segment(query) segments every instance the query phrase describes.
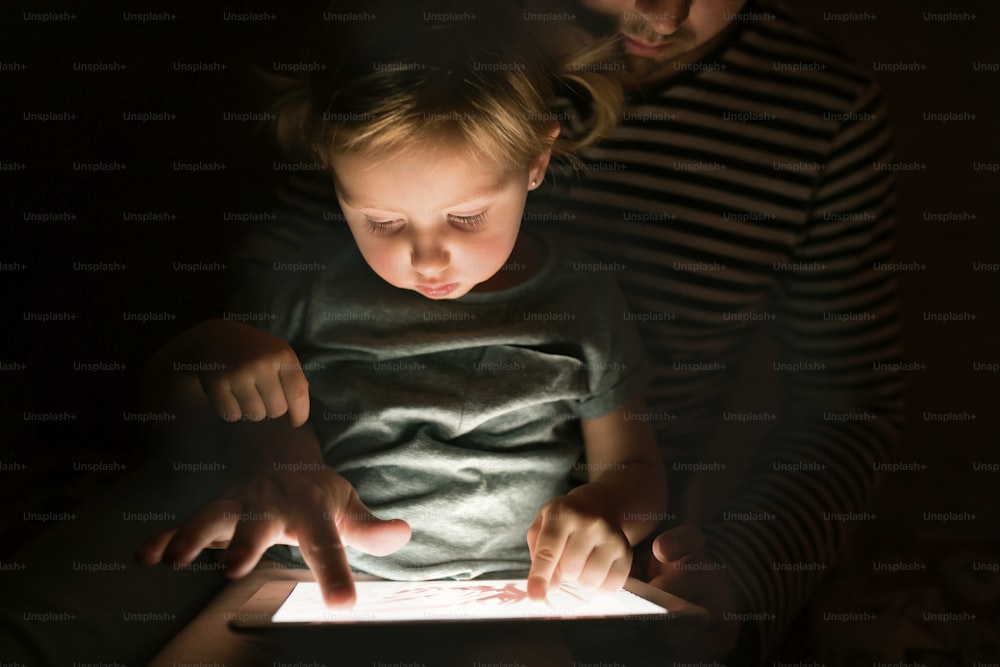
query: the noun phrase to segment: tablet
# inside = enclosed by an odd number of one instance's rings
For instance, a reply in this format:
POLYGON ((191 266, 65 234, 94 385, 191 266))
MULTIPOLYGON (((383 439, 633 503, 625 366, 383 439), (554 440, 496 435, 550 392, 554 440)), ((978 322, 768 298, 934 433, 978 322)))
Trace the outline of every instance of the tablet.
POLYGON ((526 580, 492 580, 400 582, 396 581, 356 581, 356 604, 350 608, 328 608, 321 599, 318 583, 286 580, 267 582, 236 612, 230 615, 229 625, 237 629, 284 628, 311 626, 338 627, 373 627, 383 624, 403 624, 547 621, 618 620, 647 623, 674 619, 675 615, 666 605, 679 600, 635 579, 629 579, 624 588, 615 593, 595 593, 565 583, 550 591, 545 602, 528 599, 526 580))

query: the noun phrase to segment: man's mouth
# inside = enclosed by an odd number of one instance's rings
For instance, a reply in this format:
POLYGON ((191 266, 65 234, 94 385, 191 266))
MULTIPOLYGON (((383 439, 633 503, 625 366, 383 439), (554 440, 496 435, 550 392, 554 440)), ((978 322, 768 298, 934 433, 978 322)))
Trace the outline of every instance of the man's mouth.
POLYGON ((633 56, 648 58, 654 58, 664 53, 671 46, 671 39, 662 40, 652 43, 625 33, 622 33, 623 44, 625 52, 633 56))

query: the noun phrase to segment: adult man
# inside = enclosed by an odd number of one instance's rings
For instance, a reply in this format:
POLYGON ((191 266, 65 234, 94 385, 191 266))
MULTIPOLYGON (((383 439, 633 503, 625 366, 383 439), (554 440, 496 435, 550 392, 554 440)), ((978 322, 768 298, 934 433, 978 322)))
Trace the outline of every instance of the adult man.
POLYGON ((612 268, 645 326, 645 342, 657 372, 647 397, 667 463, 673 504, 682 522, 655 541, 654 582, 721 615, 701 636, 686 639, 683 647, 701 658, 723 657, 735 641, 734 618, 742 625, 740 654, 761 656, 781 636, 840 548, 845 516, 862 514, 875 484, 872 462, 889 458, 900 429, 900 382, 884 369, 899 356, 893 274, 876 269, 891 253, 894 205, 890 176, 877 166, 889 159, 889 128, 877 89, 825 43, 799 26, 776 3, 734 0, 580 0, 587 10, 608 17, 621 34, 626 61, 640 84, 631 94, 621 130, 587 155, 586 179, 555 179, 534 216, 557 227, 612 268), (771 412, 732 412, 725 403, 749 337, 748 322, 766 322, 778 354, 764 361, 784 389, 784 401, 771 412), (721 424, 735 417, 773 422, 749 465, 737 494, 727 500, 705 494, 719 476, 712 468, 739 459, 748 442, 725 440, 712 462, 705 447, 721 424), (690 557, 688 570, 675 571, 668 558, 690 557))
MULTIPOLYGON (((550 173, 549 186, 533 195, 524 221, 562 234, 600 259, 600 265, 580 270, 614 270, 642 328, 656 372, 647 398, 671 479, 672 503, 663 534, 654 541, 648 575, 660 587, 708 607, 714 618, 698 632, 669 640, 680 654, 710 659, 737 653, 744 660, 765 654, 792 620, 841 546, 846 518, 864 511, 876 484, 872 463, 889 459, 900 431, 900 382, 885 368, 899 357, 895 289, 891 273, 876 268, 890 256, 894 221, 891 176, 877 166, 890 158, 888 122, 877 89, 829 45, 803 28, 769 0, 580 0, 576 3, 524 7, 526 21, 575 20, 595 34, 620 33, 624 59, 634 80, 621 129, 601 145, 585 152, 583 165, 550 173), (729 411, 731 388, 758 322, 769 328, 778 353, 764 362, 785 393, 780 407, 770 412, 729 411), (713 491, 720 469, 731 467, 750 445, 733 430, 719 443, 719 428, 730 421, 773 423, 748 464, 738 492, 728 499, 713 491)), ((286 192, 286 212, 270 243, 292 245, 318 221, 326 187, 301 183, 286 192)))
MULTIPOLYGON (((887 159, 888 131, 877 92, 840 57, 768 2, 733 0, 582 0, 565 8, 592 31, 621 30, 626 61, 639 80, 618 133, 588 154, 578 173, 553 173, 525 221, 565 233, 609 267, 617 268, 621 285, 643 327, 655 374, 647 399, 668 466, 673 497, 664 532, 653 542, 646 576, 659 586, 713 611, 713 621, 685 638, 662 634, 679 654, 710 658, 762 655, 791 620, 840 546, 843 524, 825 519, 863 511, 874 487, 873 461, 886 460, 898 433, 899 385, 890 374, 876 371, 898 356, 894 292, 891 274, 874 270, 890 251, 893 205, 888 174, 876 166, 887 159), (696 491, 713 486, 716 466, 731 465, 746 442, 728 441, 712 461, 707 451, 727 413, 730 385, 755 328, 763 320, 780 350, 771 367, 784 385, 786 400, 773 413, 736 413, 742 421, 773 421, 772 430, 758 447, 737 495, 717 498, 696 491)), ((302 182, 289 188, 280 225, 263 231, 264 245, 296 245, 320 225, 333 191, 302 182)), ((324 565, 344 556, 324 528, 290 518, 322 579, 324 565)), ((349 508, 358 525, 341 525, 343 541, 379 550, 382 525, 349 508)), ((267 511, 267 497, 231 509, 234 514, 267 511)), ((525 8, 527 19, 543 21, 561 8, 525 8)), ((316 486, 331 484, 331 496, 350 492, 315 470, 316 486)), ((247 569, 255 552, 229 563, 237 573, 247 569)), ((289 451, 289 465, 302 463, 289 451)))

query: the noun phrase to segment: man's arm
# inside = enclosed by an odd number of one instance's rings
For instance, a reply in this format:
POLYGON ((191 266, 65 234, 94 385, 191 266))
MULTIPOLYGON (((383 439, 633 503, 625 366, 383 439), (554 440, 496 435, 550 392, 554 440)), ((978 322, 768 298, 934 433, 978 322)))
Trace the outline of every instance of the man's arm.
POLYGON ((192 562, 204 548, 226 549, 222 559, 228 577, 238 578, 248 574, 272 544, 298 544, 305 561, 316 577, 328 605, 354 602, 353 580, 344 548, 345 544, 375 555, 385 555, 400 549, 410 538, 410 527, 401 520, 381 521, 361 502, 354 488, 323 461, 316 435, 309 426, 294 428, 285 419, 230 425, 226 444, 235 467, 225 491, 176 526, 149 538, 136 552, 136 561, 148 566, 161 562, 180 567, 192 562))
MULTIPOLYGON (((137 552, 139 562, 185 564, 205 548, 227 548, 223 561, 230 576, 243 576, 257 563, 266 548, 274 544, 297 544, 317 578, 328 603, 353 600, 353 584, 343 544, 378 556, 394 552, 409 540, 410 530, 405 521, 379 521, 360 501, 352 486, 325 463, 317 436, 309 426, 294 428, 288 418, 252 423, 226 424, 216 411, 231 417, 236 409, 247 418, 261 418, 264 411, 273 415, 307 399, 306 382, 295 354, 283 339, 293 340, 306 294, 297 275, 272 272, 248 281, 235 309, 265 315, 262 324, 272 332, 218 319, 197 326, 168 343, 154 355, 144 379, 142 394, 147 407, 175 411, 178 419, 170 424, 173 447, 189 432, 212 435, 204 440, 214 443, 233 472, 218 496, 176 527, 151 538, 137 552), (215 369, 209 378, 187 371, 188 366, 215 369), (297 382, 285 384, 289 373, 297 382)), ((304 420, 308 406, 299 405, 297 420, 304 420)))
POLYGON ((820 265, 818 270, 789 272, 773 307, 777 318, 770 324, 780 352, 772 367, 780 377, 785 396, 774 428, 757 453, 739 493, 702 526, 708 558, 726 565, 729 578, 741 592, 743 609, 767 620, 756 623, 758 648, 762 654, 781 636, 841 550, 851 516, 862 515, 869 507, 879 478, 874 463, 894 460, 900 440, 902 416, 902 381, 896 365, 901 359, 897 287, 889 263, 893 254, 894 200, 891 174, 876 166, 890 160, 890 132, 885 110, 876 89, 871 86, 847 115, 835 139, 815 192, 811 223, 793 262, 820 265), (758 518, 745 521, 725 520, 725 512, 758 518))

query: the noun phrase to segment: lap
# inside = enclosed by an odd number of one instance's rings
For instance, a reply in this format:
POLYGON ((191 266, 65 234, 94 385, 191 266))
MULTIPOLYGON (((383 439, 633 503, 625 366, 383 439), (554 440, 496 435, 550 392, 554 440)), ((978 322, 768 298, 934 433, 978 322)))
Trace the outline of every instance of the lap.
POLYGON ((17 569, 3 574, 4 595, 0 597, 0 661, 26 664, 69 665, 92 662, 143 664, 188 622, 226 584, 217 564, 209 557, 198 560, 189 571, 175 571, 167 567, 143 568, 133 563, 131 554, 142 541, 194 510, 214 489, 215 481, 203 473, 179 474, 173 471, 170 460, 150 463, 81 507, 71 510, 11 557, 17 569))

